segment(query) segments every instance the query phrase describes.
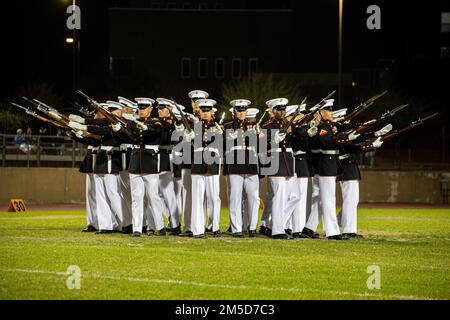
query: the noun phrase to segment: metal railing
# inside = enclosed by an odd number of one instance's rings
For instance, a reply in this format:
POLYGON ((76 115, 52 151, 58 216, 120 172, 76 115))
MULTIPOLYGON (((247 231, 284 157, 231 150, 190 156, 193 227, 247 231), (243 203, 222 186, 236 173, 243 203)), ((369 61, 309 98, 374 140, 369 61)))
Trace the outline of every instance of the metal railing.
POLYGON ((16 135, 10 135, 0 134, 0 149, 1 165, 4 167, 8 166, 17 167, 76 167, 80 161, 82 161, 86 153, 86 147, 66 136, 47 136, 33 135, 31 136, 23 135, 20 141, 16 140, 16 135))

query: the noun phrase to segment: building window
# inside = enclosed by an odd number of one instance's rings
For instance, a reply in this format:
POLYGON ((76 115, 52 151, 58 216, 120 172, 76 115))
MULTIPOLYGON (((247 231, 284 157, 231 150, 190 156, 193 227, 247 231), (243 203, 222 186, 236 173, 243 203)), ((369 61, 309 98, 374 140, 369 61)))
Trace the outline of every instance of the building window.
POLYGON ((219 79, 223 79, 224 77, 225 63, 224 58, 216 58, 215 61, 215 77, 219 79))
POLYGON ((201 78, 207 78, 208 76, 208 59, 206 58, 199 58, 198 63, 198 77, 201 78))
POLYGON ((249 58, 248 61, 248 76, 249 78, 252 77, 253 74, 258 72, 258 58, 249 58))
POLYGON ((232 77, 233 79, 237 79, 241 77, 241 59, 239 58, 233 58, 232 61, 232 77))
POLYGON ((184 78, 190 78, 191 76, 191 59, 189 58, 183 57, 181 60, 181 77, 184 78))

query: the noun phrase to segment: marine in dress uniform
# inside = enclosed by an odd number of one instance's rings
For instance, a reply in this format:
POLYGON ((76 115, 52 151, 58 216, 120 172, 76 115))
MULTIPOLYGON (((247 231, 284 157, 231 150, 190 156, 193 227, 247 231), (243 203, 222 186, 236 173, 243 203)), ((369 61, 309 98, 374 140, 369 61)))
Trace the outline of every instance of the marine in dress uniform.
MULTIPOLYGON (((271 214, 272 218, 271 222, 272 230, 271 236, 275 239, 293 239, 290 235, 286 234, 284 221, 286 206, 286 202, 288 198, 288 192, 287 187, 289 179, 294 179, 294 159, 291 144, 291 134, 288 132, 280 132, 287 124, 285 117, 285 111, 288 103, 288 99, 284 98, 271 99, 265 103, 271 106, 275 117, 261 128, 263 132, 259 140, 266 139, 268 155, 273 172, 267 173, 273 194, 271 208, 271 214)), ((266 161, 262 161, 264 164, 266 161)))
MULTIPOLYGON (((133 226, 133 236, 137 237, 140 236, 142 231, 144 214, 147 214, 147 221, 152 228, 156 231, 156 234, 161 236, 166 234, 164 226, 163 215, 164 203, 159 194, 160 154, 159 146, 166 138, 167 132, 165 132, 163 125, 159 119, 151 118, 152 106, 155 101, 149 98, 136 98, 139 110, 139 119, 131 123, 130 127, 133 131, 136 138, 134 142, 129 168, 132 202, 133 226), (144 209, 144 198, 146 198, 145 206, 149 209, 144 209)), ((154 234, 149 230, 149 235, 154 234)))
POLYGON ((224 168, 224 174, 228 176, 229 196, 229 207, 231 228, 233 237, 243 237, 243 196, 245 193, 245 200, 249 215, 249 237, 255 237, 259 208, 259 180, 258 176, 257 137, 256 131, 252 124, 246 120, 248 106, 252 103, 248 100, 240 99, 229 102, 234 107, 234 120, 224 126, 225 155, 224 168))
POLYGON ((220 211, 221 207, 220 190, 220 184, 221 148, 222 148, 221 141, 216 141, 216 136, 222 135, 223 131, 215 121, 211 117, 211 111, 216 102, 211 99, 200 99, 195 101, 200 109, 200 113, 201 121, 195 124, 194 159, 191 170, 192 180, 192 216, 191 225, 194 238, 205 238, 205 197, 211 204, 211 212, 213 216, 213 221, 212 230, 215 237, 220 236, 220 211))

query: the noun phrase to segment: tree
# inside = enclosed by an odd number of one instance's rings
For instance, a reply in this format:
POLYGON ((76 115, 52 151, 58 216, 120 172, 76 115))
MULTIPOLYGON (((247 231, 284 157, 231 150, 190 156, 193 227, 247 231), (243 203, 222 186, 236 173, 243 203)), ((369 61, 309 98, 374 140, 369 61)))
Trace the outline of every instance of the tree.
POLYGON ((229 83, 225 83, 222 87, 222 96, 225 102, 221 107, 220 105, 218 109, 222 111, 228 111, 230 107, 227 102, 237 99, 247 99, 252 101, 252 107, 260 109, 260 117, 266 108, 265 102, 271 99, 284 97, 288 99, 290 104, 299 104, 305 95, 302 90, 300 84, 281 78, 277 78, 272 74, 253 74, 252 78, 247 78, 229 83))

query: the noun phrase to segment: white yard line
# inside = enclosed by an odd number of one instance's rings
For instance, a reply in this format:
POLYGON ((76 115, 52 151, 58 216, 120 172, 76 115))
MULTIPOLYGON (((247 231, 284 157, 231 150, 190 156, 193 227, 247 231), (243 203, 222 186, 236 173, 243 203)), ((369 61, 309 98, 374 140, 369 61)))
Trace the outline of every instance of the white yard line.
MULTIPOLYGON (((199 282, 179 280, 165 279, 140 278, 130 277, 122 277, 110 276, 98 274, 82 273, 82 277, 120 281, 139 282, 165 284, 169 284, 216 288, 231 289, 238 289, 256 291, 270 291, 299 292, 312 292, 339 295, 344 295, 358 297, 369 298, 371 297, 384 299, 431 300, 433 298, 405 295, 400 295, 367 293, 360 293, 343 291, 325 290, 298 288, 269 287, 259 286, 237 285, 229 285, 199 282)), ((61 272, 41 270, 25 269, 0 269, 3 272, 41 274, 63 276, 69 276, 70 274, 66 272, 61 272)))

